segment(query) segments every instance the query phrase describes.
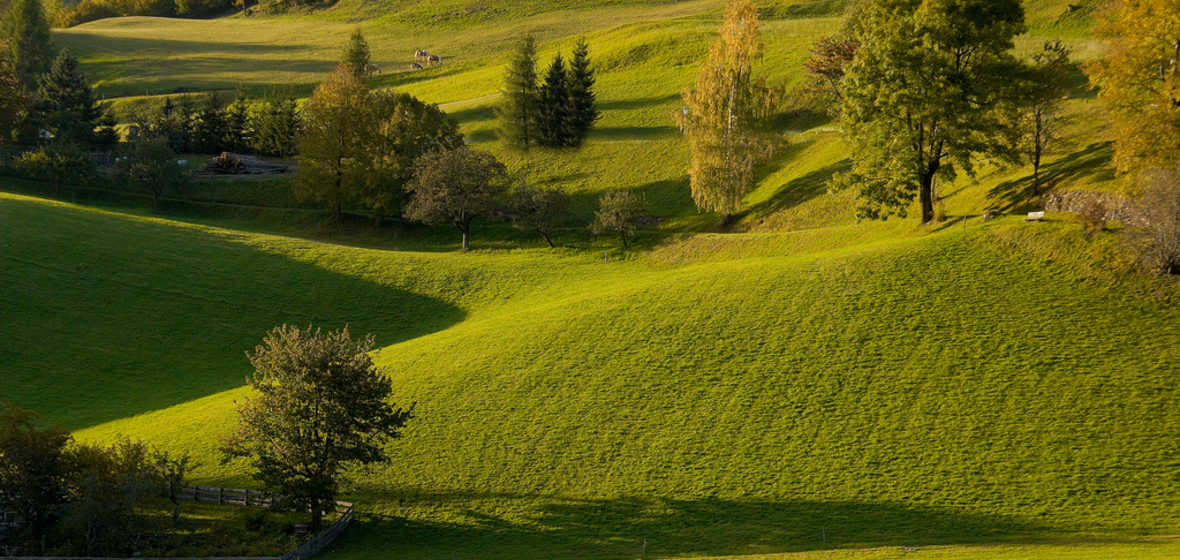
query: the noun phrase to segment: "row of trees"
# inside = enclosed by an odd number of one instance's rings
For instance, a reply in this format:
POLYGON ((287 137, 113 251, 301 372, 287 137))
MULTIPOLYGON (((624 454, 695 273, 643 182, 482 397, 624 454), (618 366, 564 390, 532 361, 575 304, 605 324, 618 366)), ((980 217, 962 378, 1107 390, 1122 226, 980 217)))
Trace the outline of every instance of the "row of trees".
POLYGON ((242 3, 238 0, 82 0, 71 6, 63 7, 53 20, 57 27, 70 27, 105 18, 134 16, 175 17, 198 18, 221 14, 242 3))
POLYGON ((557 148, 580 147, 600 115, 596 107, 595 78, 589 57, 589 48, 584 38, 579 39, 573 51, 568 69, 560 52, 555 55, 542 80, 538 83, 536 43, 532 35, 526 35, 519 44, 514 57, 505 71, 505 88, 502 101, 497 110, 502 138, 511 146, 524 149, 534 146, 557 148))
POLYGON ((142 551, 143 537, 160 529, 151 518, 143 515, 140 506, 152 497, 170 498, 175 508, 177 493, 191 464, 187 454, 176 457, 153 449, 144 443, 123 439, 107 447, 75 443, 67 431, 55 427, 39 428, 37 414, 0 402, 0 510, 16 512, 15 525, 0 533, 0 544, 15 548, 22 554, 30 556, 49 553, 94 556, 130 555, 142 551))
POLYGON ((300 112, 294 98, 289 96, 271 96, 259 101, 252 101, 241 93, 228 105, 223 104, 215 94, 210 93, 200 98, 194 103, 191 97, 182 97, 177 103, 168 98, 160 106, 128 115, 138 135, 165 138, 170 148, 178 153, 214 154, 227 151, 237 153, 284 157, 296 153, 296 141, 302 124, 300 112))

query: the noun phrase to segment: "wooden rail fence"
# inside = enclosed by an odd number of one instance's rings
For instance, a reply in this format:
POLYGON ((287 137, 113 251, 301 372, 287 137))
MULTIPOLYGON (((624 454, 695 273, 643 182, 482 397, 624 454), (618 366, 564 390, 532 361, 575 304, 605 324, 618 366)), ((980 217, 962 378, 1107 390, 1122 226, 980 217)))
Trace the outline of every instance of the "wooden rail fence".
MULTIPOLYGON (((199 486, 183 486, 178 495, 179 499, 200 502, 252 506, 271 507, 282 497, 276 494, 257 490, 199 486)), ((354 503, 337 501, 336 506, 344 508, 339 517, 327 528, 323 530, 308 542, 282 556, 279 560, 307 560, 317 555, 334 542, 344 531, 354 518, 354 503)))

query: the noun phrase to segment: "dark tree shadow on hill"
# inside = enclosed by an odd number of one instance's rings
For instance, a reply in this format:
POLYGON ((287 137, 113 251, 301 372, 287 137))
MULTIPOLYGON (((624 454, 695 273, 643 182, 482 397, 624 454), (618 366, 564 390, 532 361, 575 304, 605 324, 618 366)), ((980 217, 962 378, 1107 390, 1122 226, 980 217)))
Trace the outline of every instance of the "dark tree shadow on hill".
POLYGON ((437 507, 463 513, 453 523, 425 522, 380 515, 365 515, 340 542, 341 552, 362 552, 369 545, 397 557, 402 550, 422 555, 494 558, 540 557, 567 558, 663 558, 694 555, 719 556, 779 553, 858 547, 969 544, 1042 541, 1054 533, 1051 527, 993 515, 939 508, 880 503, 758 499, 672 499, 668 498, 570 499, 557 497, 468 493, 405 494, 393 493, 367 493, 367 499, 413 507, 437 507), (490 513, 506 501, 540 512, 530 520, 516 521, 490 513))
MULTIPOLYGON (((230 232, 216 233, 154 221, 137 220, 67 208, 50 210, 77 231, 25 236, 10 229, 21 227, 5 219, 5 235, 30 249, 6 255, 0 276, 5 278, 6 294, 0 316, 7 327, 2 352, 4 399, 34 410, 72 430, 173 406, 241 386, 252 369, 244 354, 259 344, 267 331, 283 323, 334 329, 349 326, 354 336, 374 335, 379 348, 441 330, 462 320, 466 312, 448 303, 393 286, 342 273, 237 241, 243 237, 230 232)), ((6 207, 36 214, 35 201, 5 200, 6 207)))
MULTIPOLYGON (((828 182, 837 174, 851 169, 851 160, 843 160, 792 179, 783 185, 768 199, 743 210, 737 217, 735 224, 749 219, 768 216, 802 204, 828 193, 828 182)), ((777 160, 761 172, 763 176, 759 178, 760 181, 776 172, 806 147, 802 145, 792 144, 777 160)))
MULTIPOLYGON (((1083 180, 1096 181, 1107 181, 1115 179, 1111 164, 1112 154, 1110 141, 1091 144, 1084 148, 1053 160, 1041 168, 1041 193, 1083 180)), ((993 208, 1006 212, 1025 212, 1037 209, 1040 203, 1037 196, 1033 194, 1033 183, 1031 175, 1003 182, 992 188, 987 194, 993 208)))

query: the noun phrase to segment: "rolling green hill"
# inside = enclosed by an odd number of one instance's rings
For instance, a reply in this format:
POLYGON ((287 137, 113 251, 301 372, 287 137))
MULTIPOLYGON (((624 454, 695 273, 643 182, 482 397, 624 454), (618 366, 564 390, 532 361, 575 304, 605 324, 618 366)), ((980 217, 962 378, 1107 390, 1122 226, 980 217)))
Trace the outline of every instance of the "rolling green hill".
MULTIPOLYGON (((88 442, 124 434, 197 455, 201 483, 251 484, 241 467, 220 465, 215 441, 231 427, 249 365, 244 356, 272 326, 286 322, 374 333, 399 403, 417 402, 417 415, 387 465, 359 474, 351 494, 363 514, 328 558, 636 558, 640 557, 861 558, 1166 558, 1179 556, 1177 482, 1180 312, 1175 283, 1138 275, 1119 227, 1088 237, 1064 214, 1033 225, 1011 216, 983 223, 984 209, 1020 212, 1029 206, 1027 169, 986 167, 941 190, 947 222, 921 229, 913 220, 856 223, 847 193, 829 193, 824 182, 847 164, 837 124, 806 116, 790 120, 791 146, 765 170, 738 223, 721 231, 716 216, 697 213, 687 191, 687 152, 670 118, 718 25, 721 2, 442 2, 344 0, 335 8, 311 15, 195 21, 129 18, 96 22, 58 33, 107 95, 149 93, 115 100, 124 109, 180 87, 203 90, 288 88, 305 96, 337 59, 348 32, 360 24, 386 72, 375 81, 438 103, 459 119, 467 136, 533 180, 570 191, 578 217, 590 218, 597 194, 617 187, 642 191, 663 220, 634 251, 620 253, 607 241, 578 241, 556 250, 497 227, 477 232, 472 253, 441 252, 458 244, 415 231, 313 232, 302 224, 185 219, 0 194, 0 397, 41 412, 88 442), (543 60, 585 33, 598 66, 602 120, 582 151, 513 153, 498 143, 493 112, 508 47, 524 29, 541 37, 543 60), (403 71, 416 47, 444 54, 445 66, 421 72, 403 71)), ((1045 171, 1058 188, 1119 189, 1092 97, 1082 76, 1068 106, 1070 138, 1056 148, 1045 171)), ((759 71, 791 85, 813 39, 837 29, 840 1, 761 2, 766 53, 759 71)), ((1017 46, 1026 53, 1047 38, 1065 38, 1084 60, 1098 53, 1087 32, 1096 0, 1068 12, 1066 1, 1029 3, 1030 32, 1017 46)))

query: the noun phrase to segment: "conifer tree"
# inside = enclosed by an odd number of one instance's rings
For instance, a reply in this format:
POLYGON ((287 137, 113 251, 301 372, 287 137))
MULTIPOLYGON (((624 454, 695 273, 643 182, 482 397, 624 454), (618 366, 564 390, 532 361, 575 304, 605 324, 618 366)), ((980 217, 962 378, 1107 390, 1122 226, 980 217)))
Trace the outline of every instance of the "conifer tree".
POLYGON ((34 122, 40 128, 50 133, 55 141, 72 143, 85 148, 93 146, 95 142, 94 132, 95 124, 101 113, 94 101, 90 84, 80 70, 77 59, 64 50, 55 60, 51 71, 40 78, 34 109, 34 122))
POLYGON ((209 93, 194 113, 193 120, 192 148, 196 153, 213 154, 223 151, 228 129, 223 107, 215 94, 209 93))
POLYGON ((555 57, 546 74, 538 94, 538 144, 549 147, 559 148, 572 144, 573 136, 571 121, 569 85, 564 61, 559 52, 555 57))
POLYGON ((231 151, 240 153, 249 151, 250 135, 249 125, 250 107, 249 100, 240 92, 233 102, 224 109, 225 131, 223 142, 224 147, 231 151))
POLYGON ((358 76, 364 76, 366 66, 371 62, 371 53, 368 44, 363 35, 359 27, 354 30, 346 47, 343 56, 342 62, 347 65, 358 76))
POLYGON ((576 44, 572 55, 568 75, 569 89, 571 142, 567 145, 574 147, 580 146, 596 122, 600 118, 600 114, 596 107, 596 94, 593 90, 596 80, 593 69, 590 62, 588 46, 583 36, 576 44))
POLYGON ((36 89, 38 77, 49 69, 53 58, 50 28, 42 4, 40 0, 12 0, 0 21, 0 39, 9 40, 9 50, 16 73, 21 83, 30 91, 36 89))
POLYGON ((0 146, 13 143, 17 140, 29 108, 30 99, 24 93, 12 62, 7 41, 0 40, 0 146))
POLYGON ((301 117, 294 99, 289 96, 268 98, 251 113, 248 126, 253 132, 251 143, 253 149, 260 153, 282 157, 296 152, 296 139, 302 125, 301 117))
POLYGON ((774 91, 752 77, 752 63, 760 54, 762 46, 757 40, 757 9, 751 0, 736 0, 727 6, 719 38, 711 47, 709 57, 699 72, 693 89, 681 94, 687 107, 675 116, 690 145, 691 161, 689 171, 692 196, 699 209, 723 213, 728 221, 739 208, 742 200, 755 183, 754 168, 771 154, 774 146, 769 136, 761 133, 766 116, 772 112, 775 99, 774 91))
POLYGON ((516 53, 505 74, 505 86, 502 104, 496 109, 499 118, 501 135, 510 146, 525 149, 538 143, 537 135, 538 119, 538 91, 536 70, 537 58, 535 40, 531 35, 526 35, 517 46, 516 53))

